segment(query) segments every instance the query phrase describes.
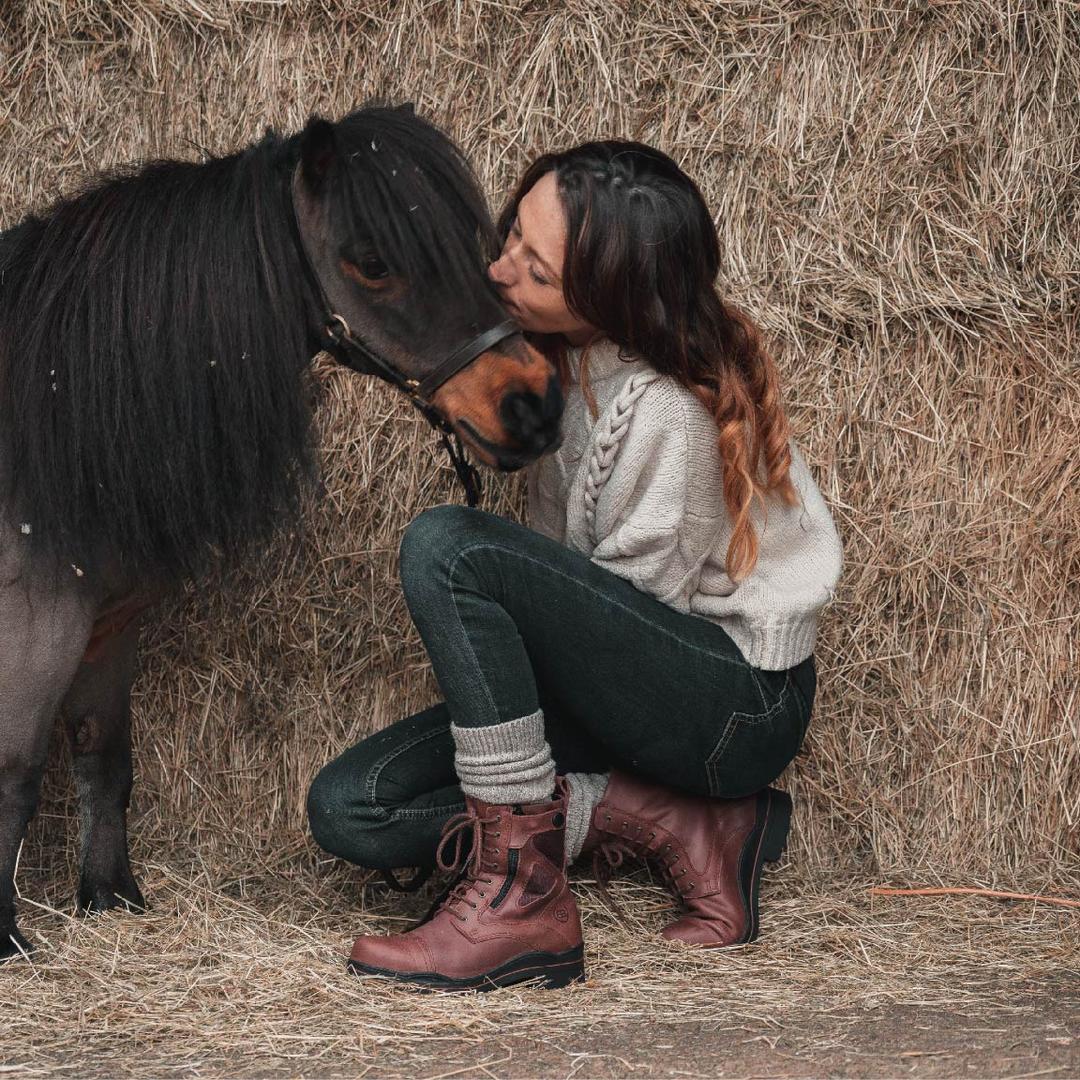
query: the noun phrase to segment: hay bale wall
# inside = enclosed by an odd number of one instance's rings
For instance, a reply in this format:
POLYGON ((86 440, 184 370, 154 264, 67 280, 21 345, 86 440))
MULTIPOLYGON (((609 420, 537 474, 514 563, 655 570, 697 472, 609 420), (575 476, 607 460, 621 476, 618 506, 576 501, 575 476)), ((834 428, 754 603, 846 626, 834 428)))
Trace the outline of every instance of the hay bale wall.
MULTIPOLYGON (((375 93, 414 101, 462 141, 496 200, 537 152, 599 134, 641 137, 671 152, 700 181, 721 230, 724 288, 758 318, 776 344, 796 429, 834 510, 846 546, 847 572, 820 639, 821 694, 807 750, 785 780, 799 804, 795 859, 805 866, 860 874, 1059 885, 1080 879, 1080 702, 1077 695, 1080 556, 1078 327, 1080 11, 1065 3, 835 3, 401 3, 226 3, 222 0, 27 0, 0 13, 0 220, 5 226, 103 166, 138 158, 224 152, 258 136, 266 125, 295 129, 311 110, 338 115, 375 93)), ((350 742, 435 696, 398 590, 394 553, 403 526, 425 506, 458 496, 423 424, 386 390, 322 366, 326 497, 311 514, 309 536, 286 541, 280 557, 241 575, 227 590, 191 589, 148 634, 137 694, 136 858, 191 847, 220 881, 234 864, 305 850, 304 790, 320 764, 350 742)), ((68 779, 56 768, 25 859, 31 864, 75 828, 68 779)), ((521 485, 491 480, 487 507, 519 514, 521 485)))

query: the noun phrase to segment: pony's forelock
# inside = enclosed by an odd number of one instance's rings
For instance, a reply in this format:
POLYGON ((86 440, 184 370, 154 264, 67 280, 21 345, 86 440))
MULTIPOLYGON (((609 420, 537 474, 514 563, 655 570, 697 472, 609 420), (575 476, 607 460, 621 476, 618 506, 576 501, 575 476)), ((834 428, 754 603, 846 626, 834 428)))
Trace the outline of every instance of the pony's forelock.
POLYGON ((335 129, 339 158, 338 181, 342 187, 342 205, 350 209, 350 227, 354 234, 368 238, 375 250, 405 276, 413 278, 436 275, 450 294, 475 283, 477 271, 496 250, 495 234, 482 191, 470 167, 455 145, 440 131, 404 109, 376 106, 362 109, 341 121, 335 129))

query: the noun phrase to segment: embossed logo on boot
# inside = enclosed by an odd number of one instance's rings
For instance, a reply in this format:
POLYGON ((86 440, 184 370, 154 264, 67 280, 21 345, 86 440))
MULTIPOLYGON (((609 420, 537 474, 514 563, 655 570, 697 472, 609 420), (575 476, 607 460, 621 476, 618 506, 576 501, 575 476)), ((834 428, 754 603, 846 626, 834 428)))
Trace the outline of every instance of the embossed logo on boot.
POLYGON ((557 921, 561 923, 566 923, 569 918, 569 913, 567 909, 563 907, 557 907, 554 912, 554 916, 557 921))

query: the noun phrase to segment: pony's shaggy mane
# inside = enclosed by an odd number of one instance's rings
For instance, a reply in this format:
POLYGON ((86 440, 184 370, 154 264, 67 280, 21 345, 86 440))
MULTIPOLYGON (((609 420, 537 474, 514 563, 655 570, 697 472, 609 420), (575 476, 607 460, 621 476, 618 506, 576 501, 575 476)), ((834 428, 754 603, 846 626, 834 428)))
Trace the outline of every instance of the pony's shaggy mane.
MULTIPOLYGON (((7 498, 35 550, 63 568, 118 561, 126 578, 161 581, 193 578, 264 545, 281 524, 296 516, 314 462, 310 439, 311 391, 305 380, 306 360, 319 348, 310 328, 315 305, 298 251, 289 193, 302 136, 284 140, 271 133, 246 151, 200 163, 157 162, 106 178, 0 237, 0 477, 7 473, 7 498)), ((344 200, 351 226, 411 272, 438 266, 442 276, 475 283, 479 238, 489 240, 491 228, 482 196, 468 167, 442 133, 405 110, 365 108, 334 125, 338 154, 330 192, 344 200), (418 167, 401 171, 402 159, 418 167)))
POLYGON ((298 507, 302 478, 310 472, 310 407, 301 376, 308 344, 302 276, 285 212, 288 147, 272 135, 243 153, 200 163, 158 162, 110 178, 54 206, 44 217, 30 219, 2 240, 3 287, 0 293, 0 402, 17 512, 38 551, 81 568, 103 558, 118 560, 131 575, 178 578, 200 575, 221 558, 235 557, 262 541, 298 507))

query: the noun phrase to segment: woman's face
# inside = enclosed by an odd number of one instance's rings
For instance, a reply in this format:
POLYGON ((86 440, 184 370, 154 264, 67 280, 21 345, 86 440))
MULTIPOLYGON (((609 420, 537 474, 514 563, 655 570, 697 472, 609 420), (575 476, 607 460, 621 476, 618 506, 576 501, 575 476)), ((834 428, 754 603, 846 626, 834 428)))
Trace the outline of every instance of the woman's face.
POLYGON ((489 275, 495 284, 508 311, 526 331, 547 334, 563 334, 571 344, 583 344, 595 336, 596 330, 569 309, 563 296, 562 277, 566 244, 566 223, 554 172, 549 172, 540 178, 518 204, 518 211, 500 256, 489 268, 489 275))

